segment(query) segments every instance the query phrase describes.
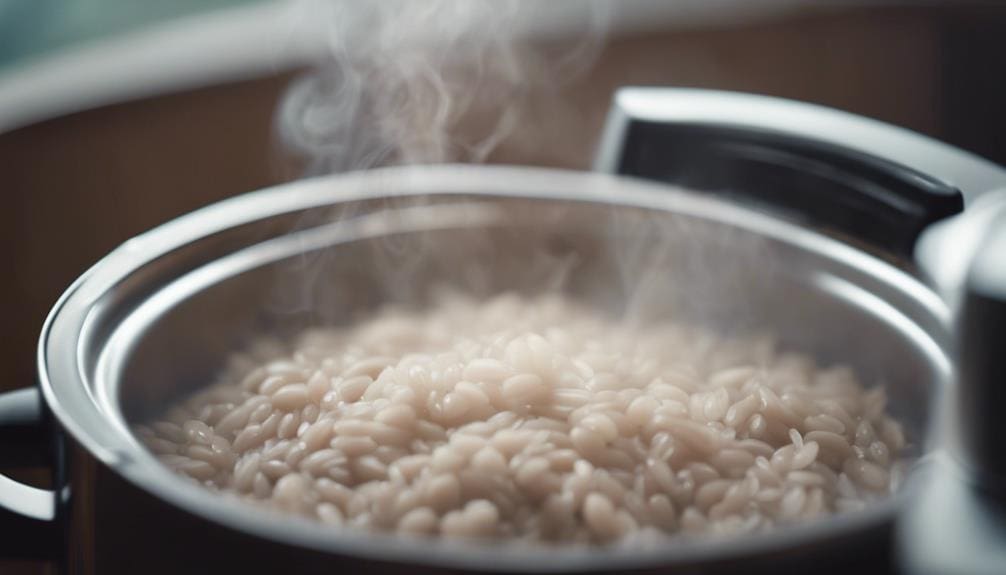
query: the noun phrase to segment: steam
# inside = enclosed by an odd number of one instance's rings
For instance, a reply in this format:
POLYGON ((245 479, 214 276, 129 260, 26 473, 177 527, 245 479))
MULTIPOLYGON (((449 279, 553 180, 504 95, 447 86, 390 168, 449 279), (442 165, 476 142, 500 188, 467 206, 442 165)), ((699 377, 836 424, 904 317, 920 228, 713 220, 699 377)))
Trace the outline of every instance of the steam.
MULTIPOLYGON (((324 27, 328 48, 311 72, 293 82, 282 100, 277 115, 277 128, 282 144, 307 160, 306 175, 355 171, 383 166, 484 162, 521 124, 533 99, 536 114, 543 106, 559 112, 564 105, 558 91, 587 72, 604 44, 611 4, 606 0, 305 0, 300 3, 300 19, 294 28, 324 27), (543 35, 542 24, 548 22, 549 34, 543 35)), ((445 277, 455 272, 450 249, 436 233, 392 233, 371 238, 364 246, 317 249, 305 244, 303 253, 279 274, 274 304, 283 316, 306 314, 330 323, 345 317, 347 310, 368 308, 367 298, 404 303, 423 297, 431 270, 441 270, 445 277), (362 289, 361 281, 346 264, 348 260, 365 261, 374 280, 362 289)), ((432 198, 402 197, 400 190, 386 189, 374 202, 344 203, 331 210, 316 210, 303 216, 297 229, 351 227, 360 219, 380 217, 391 230, 410 228, 407 218, 427 212, 429 218, 441 218, 432 198)), ((560 285, 570 268, 569 257, 537 253, 524 265, 520 275, 539 279, 542 270, 552 274, 542 285, 560 285)), ((464 235, 464 248, 491 262, 500 254, 499 237, 477 228, 464 235)), ((455 277, 457 285, 475 293, 491 291, 490 271, 471 266, 455 277)), ((470 213, 469 223, 478 221, 484 206, 468 205, 455 208, 470 213)))
POLYGON ((319 20, 328 32, 328 53, 315 72, 294 83, 281 103, 278 126, 282 142, 307 158, 309 174, 341 172, 382 166, 458 162, 483 162, 515 130, 532 94, 547 97, 586 71, 603 45, 611 4, 597 0, 453 0, 409 1, 309 0, 302 3, 303 17, 319 20), (536 23, 562 16, 569 38, 534 41, 536 23))
MULTIPOLYGON (((529 117, 561 116, 569 112, 559 93, 587 73, 603 46, 613 0, 309 0, 302 3, 303 17, 328 30, 328 49, 314 71, 293 83, 281 104, 277 122, 283 141, 308 159, 308 175, 361 170, 382 166, 486 161, 503 142, 527 143, 529 117), (566 35, 555 36, 556 22, 566 35), (543 22, 551 33, 541 34, 543 22)), ((481 297, 505 288, 528 292, 561 291, 592 302, 630 323, 644 323, 669 310, 687 310, 704 321, 720 314, 736 324, 737 313, 702 302, 745 301, 755 290, 740 274, 710 266, 709 261, 730 261, 740 250, 756 262, 760 243, 727 235, 724 230, 655 212, 613 208, 592 211, 560 203, 535 205, 499 202, 503 217, 475 198, 410 196, 373 176, 366 181, 375 198, 304 214, 299 229, 323 228, 348 238, 377 221, 387 233, 361 235, 366 240, 323 249, 308 242, 280 276, 275 302, 281 315, 304 314, 311 320, 334 323, 379 303, 419 304, 430 297, 430 288, 446 285, 481 297)))

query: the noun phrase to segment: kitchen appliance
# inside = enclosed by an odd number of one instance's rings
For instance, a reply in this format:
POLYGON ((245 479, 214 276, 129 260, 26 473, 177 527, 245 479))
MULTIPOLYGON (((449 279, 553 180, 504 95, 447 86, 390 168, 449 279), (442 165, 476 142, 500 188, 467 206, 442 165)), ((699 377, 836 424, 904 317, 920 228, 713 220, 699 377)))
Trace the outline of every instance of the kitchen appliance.
MULTIPOLYGON (((1006 170, 918 134, 834 110, 757 96, 677 89, 625 89, 618 93, 596 161, 599 174, 521 168, 458 166, 391 168, 302 181, 233 198, 169 222, 123 244, 82 275, 56 303, 42 330, 38 351, 38 386, 0 397, 4 465, 46 461, 53 467, 53 490, 34 489, 0 476, 0 554, 54 559, 61 570, 72 573, 258 571, 494 572, 744 572, 812 568, 820 572, 933 568, 941 560, 917 545, 933 533, 926 505, 947 501, 938 485, 955 485, 958 501, 978 502, 967 519, 1002 526, 990 505, 1006 465, 997 442, 995 344, 1002 340, 1006 259, 1003 236, 1006 170), (771 327, 786 345, 853 365, 866 380, 884 380, 893 409, 923 457, 904 490, 865 511, 738 539, 674 542, 656 550, 540 549, 419 541, 331 530, 227 500, 182 480, 157 463, 128 429, 213 375, 228 354, 259 333, 283 333, 318 323, 345 321, 350 313, 389 301, 420 302, 437 279, 481 293, 507 288, 533 291, 551 278, 549 266, 527 266, 543 253, 554 259, 574 258, 567 284, 572 294, 609 309, 622 305, 634 282, 625 269, 658 271, 654 301, 677 317, 735 331, 771 327), (406 257, 381 263, 389 245, 406 257), (660 265, 626 269, 633 257, 660 265)), ((985 558, 963 558, 978 567, 995 564, 1001 545, 993 540, 985 558)))

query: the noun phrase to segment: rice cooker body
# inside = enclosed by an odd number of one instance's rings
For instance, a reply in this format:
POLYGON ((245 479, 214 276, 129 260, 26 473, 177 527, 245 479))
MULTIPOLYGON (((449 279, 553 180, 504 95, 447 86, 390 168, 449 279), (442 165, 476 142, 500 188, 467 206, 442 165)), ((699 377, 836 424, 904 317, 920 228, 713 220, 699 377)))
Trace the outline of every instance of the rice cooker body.
MULTIPOLYGON (((916 416, 919 441, 929 430, 930 404, 940 404, 951 375, 952 323, 946 299, 912 275, 875 256, 811 230, 720 199, 619 177, 518 168, 444 166, 416 169, 391 169, 299 182, 238 197, 185 216, 127 242, 82 276, 54 307, 40 338, 38 362, 42 400, 35 396, 38 421, 26 415, 23 427, 50 443, 54 465, 54 490, 30 492, 4 483, 3 490, 33 504, 19 507, 34 520, 3 515, 4 555, 54 557, 63 571, 76 573, 165 572, 225 570, 321 572, 337 568, 381 573, 516 572, 753 572, 814 566, 817 571, 836 572, 892 565, 893 520, 908 494, 904 492, 865 512, 760 536, 726 541, 695 541, 645 553, 568 549, 553 550, 443 544, 350 533, 327 533, 308 523, 228 502, 168 474, 130 435, 125 410, 171 393, 172 381, 186 381, 224 353, 230 338, 213 335, 223 325, 234 332, 269 326, 241 324, 241 302, 258 296, 270 268, 309 245, 323 248, 346 235, 403 232, 395 228, 303 226, 304 214, 326 205, 384 205, 389 194, 459 198, 503 198, 523 204, 539 202, 655 210, 767 238, 793 279, 818 305, 807 305, 806 314, 825 309, 833 320, 850 322, 863 337, 829 342, 821 335, 821 345, 860 346, 876 370, 895 364, 916 371, 902 374, 903 380, 924 382, 900 391, 900 409, 916 416), (870 340, 887 342, 896 353, 869 353, 870 340), (124 374, 142 374, 142 383, 127 391, 124 374), (171 349, 174 358, 157 357, 157 349, 171 349), (252 280, 226 281, 245 274, 252 280)), ((673 178, 625 169, 633 133, 622 99, 613 110, 598 160, 598 169, 678 183, 673 178)), ((966 190, 985 186, 1002 171, 932 141, 931 165, 952 166, 955 183, 967 180, 966 190)), ((891 236, 872 234, 860 239, 874 245, 887 236, 902 255, 914 244, 915 235, 954 211, 954 196, 936 184, 937 203, 911 226, 900 226, 891 236)), ((396 219, 389 225, 438 226, 455 215, 459 226, 472 225, 472 212, 455 213, 434 205, 435 218, 396 219)), ((852 126, 918 141, 931 142, 889 126, 842 115, 852 126)), ((826 124, 835 112, 774 100, 772 106, 790 106, 802 126, 809 112, 826 124)), ((663 94, 688 99, 704 110, 724 95, 686 91, 663 94)), ((952 179, 942 174, 924 180, 922 188, 952 179)), ((698 112, 687 121, 692 128, 705 122, 698 112)), ((876 150, 858 148, 858 152, 873 158, 876 150)), ((642 145, 652 157, 655 143, 642 145)), ((846 237, 857 231, 837 226, 846 237)))
MULTIPOLYGON (((225 501, 164 471, 133 439, 125 425, 147 405, 162 405, 179 381, 205 381, 205 367, 221 360, 240 333, 263 329, 242 322, 249 310, 258 308, 266 278, 311 243, 311 233, 336 241, 345 230, 323 226, 292 232, 287 228, 310 204, 384 197, 388 185, 402 194, 441 194, 447 203, 426 205, 440 215, 419 220, 442 228, 461 197, 463 206, 487 198, 490 218, 505 206, 531 203, 542 221, 550 219, 550 205, 560 206, 572 223, 630 205, 669 214, 690 233, 716 235, 720 225, 761 240, 792 273, 751 274, 746 280, 698 281, 687 293, 705 290, 713 310, 730 318, 756 309, 782 324, 796 340, 838 358, 842 352, 859 355, 862 368, 893 375, 893 394, 918 441, 924 437, 929 403, 947 381, 941 301, 910 276, 874 258, 822 236, 724 202, 656 185, 597 175, 510 168, 444 167, 421 170, 399 169, 304 182, 240 198, 150 232, 111 254, 74 287, 52 316, 40 358, 45 361, 43 390, 70 447, 68 517, 69 564, 95 568, 99 572, 228 568, 247 562, 248 568, 294 564, 304 572, 328 570, 335 565, 388 572, 444 569, 488 571, 610 571, 702 568, 703 572, 729 572, 819 562, 837 570, 889 562, 892 519, 901 500, 899 496, 863 513, 730 542, 691 542, 648 553, 554 550, 459 549, 379 537, 341 534, 225 501), (857 337, 839 339, 820 329, 800 331, 802 325, 834 325, 842 320, 857 337), (709 284, 740 287, 764 305, 710 292, 709 284), (170 239, 176 229, 199 229, 199 242, 188 236, 170 239), (69 385, 65 378, 84 369, 86 382, 69 385), (236 215, 257 223, 220 222, 236 215), (270 215, 256 215, 257 204, 270 207, 270 215), (725 314, 727 300, 738 307, 725 314), (138 277, 158 278, 151 285, 138 277), (784 302, 774 292, 790 294, 784 302)), ((745 251, 727 243, 719 253, 720 271, 751 267, 745 251)), ((466 210, 456 224, 486 229, 488 224, 466 210)), ((563 227, 534 226, 572 242, 563 227)), ((412 225, 398 217, 393 225, 412 225)), ((577 229, 597 227, 576 222, 577 229)), ((592 249, 587 234, 583 250, 592 249)), ((754 245, 741 237, 737 245, 754 245)))

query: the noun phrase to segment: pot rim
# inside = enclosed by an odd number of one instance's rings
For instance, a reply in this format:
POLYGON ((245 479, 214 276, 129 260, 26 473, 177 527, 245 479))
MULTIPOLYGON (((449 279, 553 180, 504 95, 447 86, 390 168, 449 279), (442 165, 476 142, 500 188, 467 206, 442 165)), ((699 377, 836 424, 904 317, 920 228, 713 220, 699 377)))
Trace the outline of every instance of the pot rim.
MULTIPOLYGON (((184 511, 235 530, 296 547, 375 560, 487 571, 595 571, 737 560, 749 555, 781 553, 796 547, 887 525, 907 496, 904 488, 865 510, 727 540, 674 538, 656 550, 521 546, 444 541, 412 540, 393 535, 361 533, 325 528, 306 518, 285 516, 222 497, 171 474, 134 440, 120 413, 109 412, 111 403, 96 390, 85 367, 85 346, 93 326, 89 324, 104 296, 132 272, 179 248, 227 229, 286 213, 389 195, 467 195, 581 201, 675 212, 737 227, 814 253, 855 268, 889 285, 929 312, 942 325, 949 325, 950 312, 938 295, 909 274, 862 251, 795 224, 717 199, 664 185, 612 175, 538 168, 443 165, 387 168, 297 181, 230 198, 177 218, 125 242, 81 275, 56 302, 43 325, 37 352, 38 377, 45 400, 58 421, 92 455, 140 489, 184 511)), ((943 361, 939 362, 949 377, 950 365, 942 348, 913 323, 943 361)))

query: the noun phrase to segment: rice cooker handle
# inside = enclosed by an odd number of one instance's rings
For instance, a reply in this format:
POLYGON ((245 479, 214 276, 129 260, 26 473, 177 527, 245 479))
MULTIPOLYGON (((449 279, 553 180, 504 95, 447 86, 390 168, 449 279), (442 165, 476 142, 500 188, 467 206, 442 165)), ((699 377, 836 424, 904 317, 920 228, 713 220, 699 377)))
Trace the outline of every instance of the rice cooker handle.
POLYGON ((595 162, 596 170, 658 180, 709 193, 727 195, 814 226, 909 260, 919 235, 933 223, 960 212, 966 200, 1006 182, 1006 172, 998 166, 925 136, 858 116, 813 105, 769 97, 704 90, 661 88, 623 88, 617 92, 595 162))
MULTIPOLYGON (((0 561, 7 559, 51 559, 60 547, 58 536, 60 532, 56 520, 56 492, 25 485, 0 473, 0 557, 0 561)), ((51 462, 49 437, 44 424, 39 390, 33 387, 0 394, 0 468, 29 467, 51 462)))

